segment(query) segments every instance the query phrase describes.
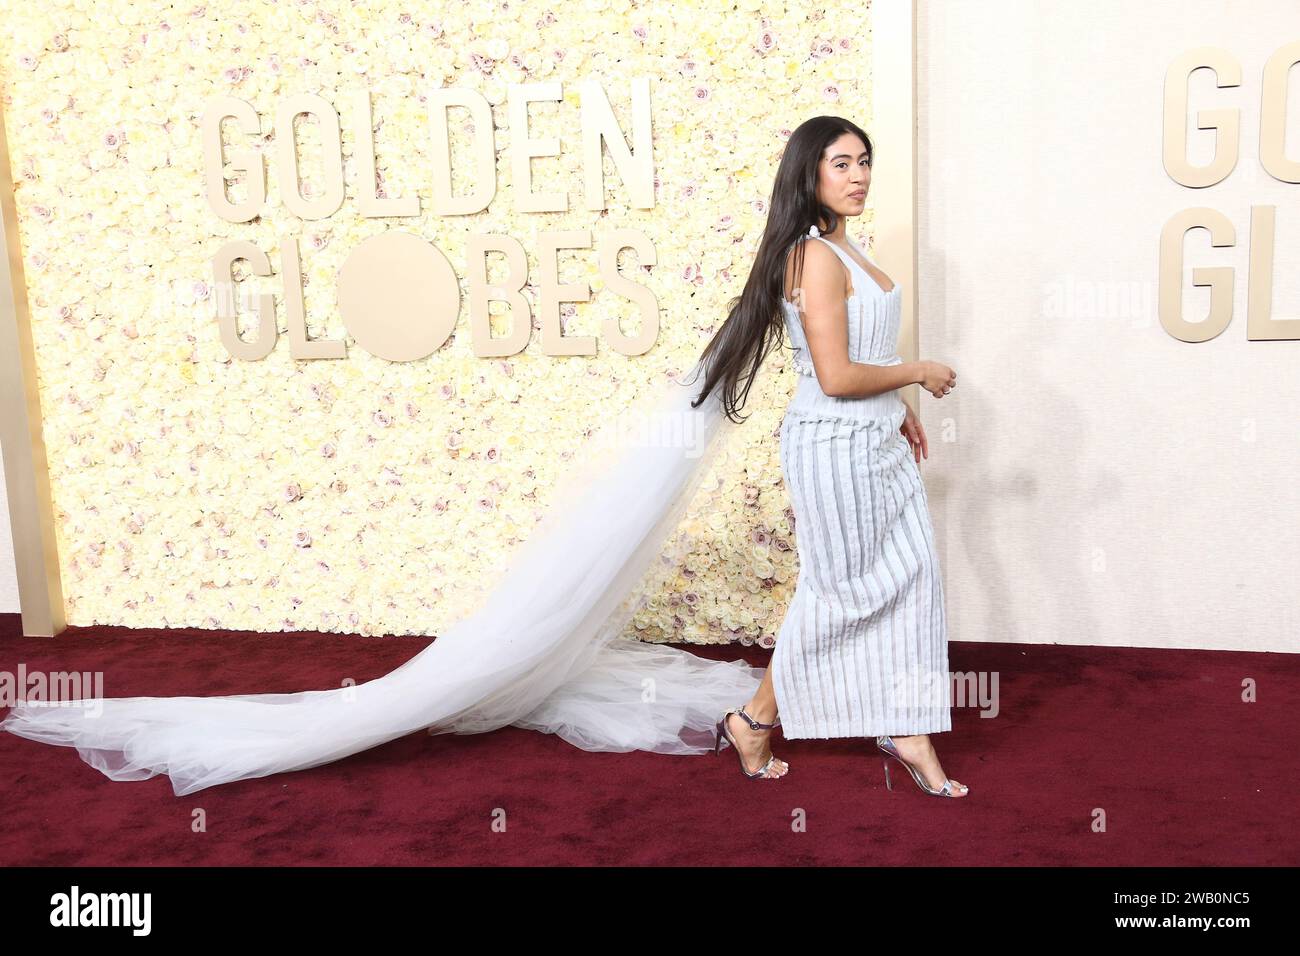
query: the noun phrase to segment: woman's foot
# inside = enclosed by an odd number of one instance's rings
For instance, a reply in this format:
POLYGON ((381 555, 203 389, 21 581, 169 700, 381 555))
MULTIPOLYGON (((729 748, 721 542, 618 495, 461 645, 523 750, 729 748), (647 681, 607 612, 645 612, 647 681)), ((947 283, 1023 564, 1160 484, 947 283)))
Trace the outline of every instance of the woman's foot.
MULTIPOLYGON (((932 789, 937 790, 941 788, 947 778, 944 773, 929 736, 923 735, 890 736, 900 756, 917 768, 932 789)), ((965 797, 968 792, 967 788, 957 780, 951 779, 953 797, 965 797)))
MULTIPOLYGON (((743 759, 746 769, 752 772, 764 766, 771 755, 769 741, 771 730, 754 730, 744 718, 737 713, 728 714, 726 727, 743 759)), ((745 712, 760 723, 773 723, 777 717, 774 709, 763 709, 750 700, 744 707, 745 712)), ((788 764, 777 757, 766 773, 761 776, 765 778, 777 778, 788 772, 788 764)))

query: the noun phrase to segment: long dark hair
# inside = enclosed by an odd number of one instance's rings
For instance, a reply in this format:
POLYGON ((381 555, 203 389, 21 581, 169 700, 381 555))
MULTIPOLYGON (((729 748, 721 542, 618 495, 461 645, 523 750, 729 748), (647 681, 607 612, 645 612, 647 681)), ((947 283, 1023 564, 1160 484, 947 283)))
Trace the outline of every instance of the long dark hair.
MULTIPOLYGON (((811 118, 795 129, 786 145, 777 170, 770 201, 769 213, 753 266, 740 296, 728 303, 729 315, 700 356, 706 367, 704 385, 691 407, 698 407, 716 387, 722 387, 722 405, 730 419, 740 424, 737 412, 744 406, 754 379, 766 356, 783 342, 785 331, 781 300, 784 294, 786 258, 792 245, 822 221, 828 223, 824 231, 835 231, 839 217, 817 200, 819 166, 825 150, 844 133, 852 133, 864 141, 870 162, 874 153, 872 142, 864 131, 848 119, 824 115, 811 118)), ((802 275, 804 244, 800 242, 796 254, 796 275, 802 275)))

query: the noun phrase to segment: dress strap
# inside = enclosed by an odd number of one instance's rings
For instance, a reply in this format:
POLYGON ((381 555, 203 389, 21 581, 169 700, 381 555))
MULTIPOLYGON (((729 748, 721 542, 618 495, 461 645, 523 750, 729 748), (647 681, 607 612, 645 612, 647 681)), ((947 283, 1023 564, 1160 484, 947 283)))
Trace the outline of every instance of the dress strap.
POLYGON ((809 228, 808 237, 818 239, 830 247, 846 266, 850 268, 851 275, 853 267, 857 266, 859 270, 862 267, 855 262, 839 247, 834 243, 822 236, 818 227, 815 224, 809 228))

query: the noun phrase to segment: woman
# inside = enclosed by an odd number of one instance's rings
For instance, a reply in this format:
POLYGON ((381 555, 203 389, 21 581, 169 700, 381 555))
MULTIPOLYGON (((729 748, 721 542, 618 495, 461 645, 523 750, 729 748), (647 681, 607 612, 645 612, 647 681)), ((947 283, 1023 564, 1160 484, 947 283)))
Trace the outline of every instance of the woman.
POLYGON ((781 428, 781 463, 795 518, 801 578, 778 636, 772 662, 753 698, 718 722, 716 739, 735 746, 745 776, 776 779, 788 772, 788 764, 772 754, 767 739, 779 713, 784 738, 875 736, 885 758, 900 761, 925 793, 951 797, 965 796, 968 788, 945 776, 928 734, 951 729, 943 592, 925 492, 916 464, 929 452, 922 424, 896 390, 916 382, 938 398, 955 386, 954 370, 934 361, 903 363, 896 353, 901 310, 899 288, 846 236, 846 218, 862 213, 871 179, 872 143, 859 127, 837 116, 810 119, 792 134, 778 169, 769 218, 745 290, 703 356, 711 361, 703 394, 721 386, 726 413, 734 415, 766 353, 785 331, 792 340, 798 383, 781 428))
MULTIPOLYGON (((819 166, 825 149, 851 131, 855 155, 870 147, 864 133, 845 121, 822 117, 796 130, 780 167, 770 220, 742 300, 685 382, 675 379, 602 428, 598 440, 563 478, 544 519, 492 580, 478 608, 402 665, 382 677, 355 686, 345 674, 332 689, 209 697, 143 697, 82 701, 19 701, 0 728, 42 742, 76 748, 81 758, 113 780, 137 781, 165 772, 177 797, 227 782, 316 767, 414 732, 474 734, 510 725, 557 734, 581 749, 689 754, 718 753, 724 735, 750 763, 763 758, 761 737, 735 725, 719 728, 717 715, 737 700, 749 700, 746 715, 773 716, 780 697, 788 736, 823 736, 822 686, 805 684, 800 668, 814 658, 819 630, 799 624, 801 608, 817 608, 805 588, 783 627, 772 675, 738 661, 721 662, 623 636, 628 622, 648 598, 647 573, 656 562, 672 569, 691 539, 670 539, 720 450, 735 408, 734 394, 740 367, 749 359, 757 370, 774 327, 786 242, 819 216, 831 239, 842 236, 842 215, 860 212, 863 203, 846 195, 868 181, 861 164, 819 166), (688 384, 701 374, 708 375, 700 398, 688 384)), ((918 379, 938 396, 952 386, 952 371, 931 362, 889 370, 849 364, 843 312, 830 304, 847 293, 844 276, 832 272, 829 249, 812 249, 802 290, 809 343, 820 378, 856 395, 918 379)), ((900 737, 897 752, 933 780, 941 772, 914 743, 900 737)), ((881 442, 862 463, 887 462, 891 490, 901 474, 899 456, 881 442)), ((799 514, 817 516, 823 507, 795 475, 792 490, 799 514)), ((782 445, 796 450, 817 439, 801 425, 782 445)), ((891 723, 857 727, 864 733, 903 732, 891 723)), ((925 444, 919 426, 909 414, 905 432, 925 444)), ((816 570, 833 569, 813 551, 807 565, 816 570)), ((784 773, 786 764, 768 761, 762 774, 784 773)), ((922 497, 909 506, 908 515, 924 514, 922 497)), ((923 579, 913 568, 909 588, 923 579)))

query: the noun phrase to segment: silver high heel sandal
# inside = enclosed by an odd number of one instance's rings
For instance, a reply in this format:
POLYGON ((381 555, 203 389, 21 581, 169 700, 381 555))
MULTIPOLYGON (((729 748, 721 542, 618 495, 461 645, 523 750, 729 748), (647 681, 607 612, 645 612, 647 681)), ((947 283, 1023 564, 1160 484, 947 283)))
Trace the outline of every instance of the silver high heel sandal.
MULTIPOLYGON (((780 725, 779 716, 773 723, 761 723, 749 716, 743 706, 726 712, 716 726, 715 757, 719 754, 724 740, 736 750, 742 774, 750 778, 767 778, 768 771, 773 767, 778 758, 774 754, 770 755, 766 763, 759 769, 751 772, 746 768, 743 755, 729 732, 727 725, 728 718, 733 714, 738 714, 747 721, 753 730, 769 730, 780 725)), ((780 779, 774 776, 770 779, 780 779)))
POLYGON ((892 791, 892 785, 889 769, 889 757, 899 761, 907 769, 918 786, 924 793, 934 796, 956 798, 958 793, 965 795, 969 789, 965 784, 955 784, 947 778, 940 789, 932 789, 918 769, 901 756, 890 736, 878 736, 876 739, 878 747, 886 756, 882 761, 886 775, 887 788, 892 791))

